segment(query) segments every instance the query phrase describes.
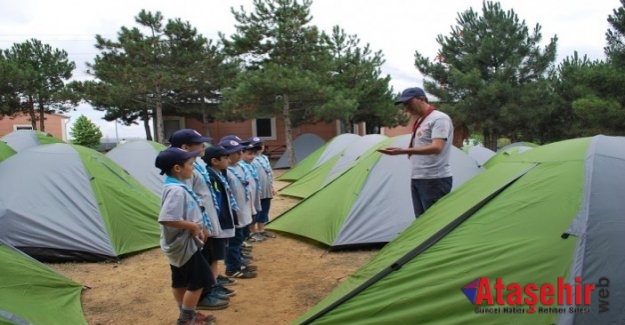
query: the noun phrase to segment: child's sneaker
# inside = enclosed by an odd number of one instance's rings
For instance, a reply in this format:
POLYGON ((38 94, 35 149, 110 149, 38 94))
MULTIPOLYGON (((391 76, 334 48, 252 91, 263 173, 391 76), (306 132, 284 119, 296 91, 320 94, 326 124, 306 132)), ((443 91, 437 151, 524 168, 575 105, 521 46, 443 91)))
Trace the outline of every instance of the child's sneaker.
POLYGON ((233 296, 236 294, 236 291, 231 289, 226 288, 218 285, 215 286, 211 288, 211 294, 214 294, 218 296, 224 296, 228 297, 233 296))
POLYGON ((260 232, 261 235, 266 238, 274 238, 278 237, 272 232, 268 231, 264 231, 260 232))
POLYGON ((227 269, 226 274, 229 277, 235 278, 246 279, 254 278, 258 275, 256 273, 248 270, 245 270, 229 271, 227 269))
POLYGON ((227 308, 229 304, 229 302, 218 298, 216 296, 212 295, 209 294, 199 301, 197 305, 197 309, 214 310, 218 310, 227 308))
POLYGON ((236 282, 236 280, 228 278, 228 277, 222 275, 218 275, 217 278, 217 284, 221 286, 230 286, 235 284, 236 282))

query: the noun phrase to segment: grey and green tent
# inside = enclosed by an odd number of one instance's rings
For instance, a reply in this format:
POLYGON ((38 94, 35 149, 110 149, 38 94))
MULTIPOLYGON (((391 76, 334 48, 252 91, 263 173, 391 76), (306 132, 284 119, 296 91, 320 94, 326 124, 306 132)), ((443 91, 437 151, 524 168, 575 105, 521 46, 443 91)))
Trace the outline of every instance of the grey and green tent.
MULTIPOLYGON (((319 148, 324 145, 325 141, 319 136, 315 134, 309 133, 303 133, 296 138, 293 142, 293 148, 295 155, 295 164, 297 164, 305 159, 312 153, 319 148)), ((289 162, 288 153, 284 152, 280 157, 276 163, 274 164, 273 168, 278 169, 288 168, 292 167, 289 162)))
POLYGON ((40 131, 30 130, 16 130, 4 136, 2 139, 6 143, 17 152, 26 149, 36 146, 44 144, 59 143, 64 143, 64 141, 48 134, 40 131))
POLYGON ((294 322, 298 324, 560 324, 616 324, 625 319, 625 283, 623 279, 625 236, 625 137, 597 137, 569 140, 538 147, 524 153, 512 156, 480 174, 440 201, 385 247, 366 265, 354 273, 318 304, 294 322), (491 297, 493 305, 475 304, 478 288, 484 297, 491 297), (504 289, 499 304, 494 286, 495 279, 501 279, 504 289), (490 295, 486 287, 475 287, 476 280, 488 279, 492 282, 490 295), (539 287, 545 287, 545 300, 533 299, 526 289, 537 297, 539 287), (576 283, 595 285, 595 290, 577 290, 576 283), (590 301, 576 300, 574 296, 588 291, 590 301), (543 312, 529 313, 528 303, 536 303, 535 308, 543 312), (558 292, 573 299, 556 300, 558 292), (558 278, 562 278, 562 286, 557 288, 558 278), (548 284, 553 286, 553 293, 549 294, 548 284), (511 312, 510 307, 515 307, 520 312, 511 312), (517 292, 511 284, 524 290, 517 292))
POLYGON ((482 166, 497 153, 487 148, 480 146, 473 146, 467 150, 467 154, 476 161, 479 166, 482 166))
POLYGON ((160 171, 154 165, 155 159, 159 152, 167 148, 163 145, 156 142, 144 140, 135 140, 117 146, 106 154, 106 156, 123 168, 133 177, 146 187, 159 196, 161 195, 164 176, 160 175, 160 171))
POLYGON ((102 154, 82 146, 63 144, 49 144, 26 149, 0 163, 0 239, 40 260, 47 261, 62 261, 73 260, 90 261, 117 258, 122 255, 158 246, 160 232, 157 220, 161 200, 129 175, 124 170, 102 154))
POLYGON ((295 181, 299 179, 320 166, 325 162, 337 156, 348 146, 360 138, 360 136, 355 134, 347 133, 336 136, 327 143, 320 147, 299 163, 292 169, 282 175, 277 179, 284 181, 295 181))
POLYGON ((47 266, 37 261, 8 245, 0 241, 0 324, 37 324, 46 325, 87 324, 81 306, 81 299, 82 286, 59 274, 47 266))
POLYGON ((508 157, 530 150, 539 146, 529 142, 516 142, 505 146, 500 149, 491 157, 482 164, 486 168, 490 168, 502 161, 508 159, 508 157))
POLYGON ((2 141, 0 141, 0 162, 15 154, 16 152, 15 150, 2 141))
POLYGON ((364 135, 345 148, 342 152, 326 161, 296 181, 281 190, 279 194, 300 198, 305 198, 322 188, 338 177, 347 170, 354 166, 360 157, 366 155, 366 151, 378 149, 378 144, 388 138, 378 134, 364 135))
MULTIPOLYGON (((308 238, 333 248, 348 246, 368 245, 389 242, 407 227, 415 220, 411 200, 410 188, 411 170, 410 163, 406 156, 393 156, 383 155, 374 149, 381 147, 396 146, 404 146, 409 142, 410 134, 388 139, 379 143, 360 158, 354 166, 321 189, 271 221, 266 228, 308 238)), ((453 146, 451 156, 451 165, 454 176, 454 189, 481 172, 475 161, 453 146)))

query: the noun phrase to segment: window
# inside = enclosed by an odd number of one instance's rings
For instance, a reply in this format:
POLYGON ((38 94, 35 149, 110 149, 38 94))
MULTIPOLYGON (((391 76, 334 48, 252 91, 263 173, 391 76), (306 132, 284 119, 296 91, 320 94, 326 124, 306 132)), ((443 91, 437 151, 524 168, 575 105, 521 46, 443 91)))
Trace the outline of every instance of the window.
POLYGON ((267 140, 276 140, 276 122, 275 118, 259 118, 253 120, 252 127, 252 132, 254 136, 267 140))
POLYGON ((18 124, 14 125, 13 126, 14 131, 21 130, 33 130, 33 129, 32 125, 18 124))
POLYGON ((184 117, 170 116, 168 116, 163 118, 164 133, 165 139, 166 140, 176 131, 180 129, 185 128, 185 122, 184 117))

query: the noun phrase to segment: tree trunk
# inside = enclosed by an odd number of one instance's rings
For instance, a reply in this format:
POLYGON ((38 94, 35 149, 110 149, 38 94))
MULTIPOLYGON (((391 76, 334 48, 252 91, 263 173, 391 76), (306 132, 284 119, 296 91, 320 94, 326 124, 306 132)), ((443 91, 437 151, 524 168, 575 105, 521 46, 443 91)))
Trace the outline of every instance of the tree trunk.
POLYGON ((157 85, 156 90, 156 95, 155 108, 156 112, 155 117, 156 141, 160 143, 164 143, 164 128, 162 108, 162 104, 161 91, 160 86, 157 85))
POLYGON ((292 126, 290 116, 290 108, 288 95, 284 93, 283 98, 283 110, 282 114, 284 119, 285 132, 286 150, 289 164, 292 169, 295 165, 296 161, 295 154, 292 144, 292 126))
POLYGON ((40 126, 39 130, 43 132, 45 132, 45 117, 44 106, 42 102, 39 102, 39 118, 40 126))
POLYGON ((29 113, 31 120, 31 125, 33 129, 33 130, 37 130, 36 120, 36 116, 34 106, 34 101, 32 97, 33 96, 29 96, 28 102, 29 104, 29 113))
POLYGON ((492 130, 488 128, 483 129, 484 147, 488 148, 494 151, 497 151, 497 135, 492 132, 492 130))
POLYGON ((151 129, 149 124, 150 116, 150 115, 147 108, 143 108, 142 114, 143 116, 143 122, 146 135, 146 139, 149 141, 152 141, 153 139, 151 129))
POLYGON ((210 136, 209 121, 208 114, 206 106, 206 103, 203 101, 201 105, 202 113, 202 122, 203 134, 207 136, 210 136))
POLYGON ((343 120, 340 120, 341 131, 340 129, 341 134, 346 133, 353 133, 353 125, 350 121, 342 119, 343 120))

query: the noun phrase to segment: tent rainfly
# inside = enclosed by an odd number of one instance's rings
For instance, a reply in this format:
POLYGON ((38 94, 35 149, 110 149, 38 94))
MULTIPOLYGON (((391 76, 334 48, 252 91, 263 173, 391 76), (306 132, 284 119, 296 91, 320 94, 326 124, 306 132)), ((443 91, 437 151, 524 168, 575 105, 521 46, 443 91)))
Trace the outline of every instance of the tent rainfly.
POLYGON ((160 171, 154 166, 155 159, 159 152, 167 148, 163 145, 156 142, 144 140, 138 140, 127 142, 117 146, 106 154, 106 156, 123 168, 133 177, 143 185, 154 193, 160 196, 163 188, 163 180, 164 176, 160 175, 160 171))
POLYGON ((625 137, 597 137, 569 140, 546 145, 512 156, 480 174, 441 200, 384 248, 368 263, 344 281, 324 299, 294 322, 298 324, 502 324, 616 324, 625 318, 625 283, 622 279, 625 257, 622 250, 625 245, 625 137), (503 290, 495 289, 495 281, 502 281, 503 290), (538 298, 542 290, 546 298, 538 298), (537 312, 530 313, 532 305, 537 312))
POLYGON ((336 155, 323 163, 296 181, 281 190, 279 194, 301 198, 305 198, 328 184, 354 165, 360 157, 366 155, 367 150, 374 150, 379 147, 376 145, 388 138, 386 136, 375 134, 362 136, 344 149, 340 154, 336 155))
POLYGON ((47 266, 39 262, 10 246, 0 241, 0 294, 0 324, 47 324, 51 325, 80 324, 87 324, 82 311, 80 296, 82 291, 82 286, 57 273, 47 266))
MULTIPOLYGON (((312 239, 322 244, 334 247, 377 244, 389 242, 407 227, 415 220, 411 202, 410 185, 410 163, 406 156, 392 156, 384 155, 374 150, 380 147, 405 145, 409 140, 410 135, 402 135, 379 143, 360 158, 357 164, 327 185, 268 223, 267 228, 312 239)), ((452 147, 451 160, 452 173, 454 174, 454 189, 481 172, 475 161, 459 149, 452 147)))
POLYGON ((294 168, 283 174, 278 178, 279 180, 292 182, 299 179, 321 165, 328 160, 338 155, 349 145, 361 137, 361 136, 349 133, 336 136, 327 143, 320 147, 298 164, 294 168))
MULTIPOLYGON (((312 153, 316 150, 324 145, 324 140, 316 134, 309 133, 305 133, 298 136, 293 142, 293 149, 295 153, 296 164, 302 161, 312 153)), ((289 162, 288 155, 285 151, 280 157, 278 161, 274 164, 273 168, 277 169, 288 168, 292 167, 289 162)))
POLYGON ((42 261, 89 261, 117 259, 122 255, 158 246, 160 234, 157 220, 160 203, 159 197, 144 187, 108 158, 96 151, 77 145, 51 144, 26 149, 0 163, 0 239, 42 261))
POLYGON ((6 143, 17 152, 26 149, 40 145, 44 144, 59 143, 65 143, 62 140, 40 131, 28 130, 16 130, 4 136, 2 139, 6 143))

